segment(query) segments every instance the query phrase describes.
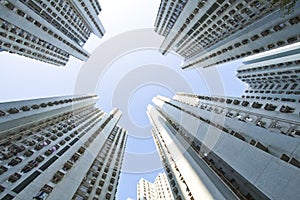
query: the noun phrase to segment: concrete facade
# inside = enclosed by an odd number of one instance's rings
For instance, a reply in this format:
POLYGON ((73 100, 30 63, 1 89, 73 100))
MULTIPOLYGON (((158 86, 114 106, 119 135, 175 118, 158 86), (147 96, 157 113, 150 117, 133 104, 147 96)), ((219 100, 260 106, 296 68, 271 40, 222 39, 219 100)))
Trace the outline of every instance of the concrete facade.
POLYGON ((164 54, 172 50, 182 56, 185 60, 181 67, 185 69, 193 67, 209 67, 279 47, 294 43, 300 41, 300 17, 299 1, 296 3, 293 14, 283 16, 283 12, 279 10, 279 4, 273 5, 271 0, 261 2, 254 0, 245 1, 239 0, 226 0, 200 1, 177 0, 173 1, 162 1, 157 16, 155 24, 155 31, 165 37, 161 47, 161 52, 164 54))
POLYGON ((0 148, 1 152, 0 167, 0 199, 98 199, 114 199, 118 183, 119 176, 122 163, 127 135, 125 130, 118 126, 118 122, 121 116, 121 112, 115 108, 108 114, 95 107, 98 97, 94 95, 78 95, 74 96, 57 97, 2 103, 0 105, 0 148))
POLYGON ((92 32, 99 37, 103 36, 105 31, 98 17, 101 10, 99 3, 95 0, 81 1, 43 0, 0 0, 0 10, 1 14, 0 19, 0 47, 8 52, 17 54, 48 63, 59 66, 64 66, 68 61, 70 55, 71 55, 81 60, 86 61, 90 55, 87 51, 83 49, 83 46, 92 32))
POLYGON ((149 104, 147 113, 153 127, 152 134, 158 151, 169 181, 175 199, 299 199, 300 193, 297 188, 300 182, 300 140, 299 69, 299 42, 290 45, 247 57, 244 61, 244 65, 239 67, 237 76, 250 86, 242 97, 209 96, 181 93, 177 93, 172 99, 160 96, 153 98, 153 106, 149 104))
POLYGON ((154 106, 148 106, 148 115, 153 126, 152 133, 169 181, 175 199, 285 199, 298 199, 300 194, 296 187, 300 181, 300 151, 299 134, 300 126, 298 105, 293 113, 283 113, 277 109, 273 111, 258 107, 251 102, 243 103, 240 98, 210 97, 179 93, 172 99, 159 96, 153 99, 154 106))
POLYGON ((167 177, 165 173, 159 173, 154 182, 155 183, 152 183, 142 178, 138 183, 137 186, 137 200, 166 200, 164 199, 172 200, 174 199, 171 191, 170 186, 168 182, 167 177))

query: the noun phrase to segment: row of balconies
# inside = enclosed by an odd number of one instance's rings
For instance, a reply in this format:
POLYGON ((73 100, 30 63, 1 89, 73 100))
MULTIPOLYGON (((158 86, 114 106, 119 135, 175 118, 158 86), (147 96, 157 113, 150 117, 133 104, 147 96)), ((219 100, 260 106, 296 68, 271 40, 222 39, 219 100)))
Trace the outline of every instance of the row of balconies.
MULTIPOLYGON (((286 41, 281 40, 275 43, 272 43, 264 47, 260 47, 251 51, 242 52, 242 54, 238 51, 235 51, 240 53, 238 54, 236 55, 226 59, 218 61, 214 63, 210 64, 205 67, 208 67, 214 65, 223 63, 236 59, 254 54, 268 50, 271 48, 273 48, 277 45, 279 47, 287 44, 291 44, 296 42, 299 41, 298 35, 297 35, 290 38, 287 38, 286 41)), ((226 53, 231 46, 222 49, 217 52, 211 53, 211 54, 196 61, 184 67, 185 68, 196 64, 202 62, 206 60, 214 57, 223 53, 226 53)), ((242 44, 238 42, 233 45, 236 48, 243 45, 242 44)), ((246 44, 249 43, 249 39, 245 39, 243 41, 245 40, 244 45, 248 45, 246 44)), ((286 22, 286 27, 289 27, 293 25, 287 25, 288 22, 286 22)), ((275 31, 270 31, 270 34, 273 33, 277 32, 274 30, 275 31)), ((249 38, 252 37, 251 35, 249 38)), ((275 24, 274 28, 276 26, 275 24)), ((264 37, 268 35, 263 36, 264 37)), ((297 15, 296 18, 298 17, 297 15)), ((278 23, 281 24, 283 23, 278 23)))
MULTIPOLYGON (((79 18, 77 14, 75 14, 75 12, 69 4, 68 2, 65 2, 64 7, 61 3, 60 1, 58 6, 57 3, 59 2, 52 1, 51 1, 50 5, 58 11, 56 12, 60 12, 62 8, 62 13, 61 13, 63 17, 66 13, 66 16, 68 16, 74 21, 68 20, 71 23, 76 22, 76 24, 71 24, 74 26, 78 25, 79 29, 83 29, 81 30, 84 31, 85 34, 89 33, 90 30, 89 29, 82 19, 79 18)), ((51 13, 52 11, 49 5, 48 10, 48 12, 51 13)), ((53 16, 56 17, 56 16, 57 15, 53 16)), ((62 24, 65 25, 65 23, 62 24)), ((60 19, 59 21, 61 21, 60 19)))
MULTIPOLYGON (((158 12, 156 16, 155 28, 155 32, 156 32, 160 34, 158 29, 160 26, 163 14, 164 14, 166 8, 167 2, 166 0, 163 0, 160 4, 158 12)), ((173 2, 176 0, 172 0, 173 2)), ((166 19, 165 17, 164 19, 166 19)), ((160 31, 161 33, 161 30, 160 31)))
MULTIPOLYGON (((257 126, 264 128, 270 129, 271 131, 275 131, 274 130, 283 134, 287 134, 292 131, 289 129, 285 127, 290 127, 290 125, 289 124, 284 122, 285 125, 283 126, 274 126, 275 124, 270 123, 272 122, 265 122, 270 120, 266 118, 260 118, 259 115, 251 114, 246 113, 248 112, 241 112, 235 113, 237 112, 228 111, 226 115, 225 114, 226 117, 235 118, 241 121, 249 123, 253 123, 257 126)), ((280 110, 280 112, 288 113, 292 113, 294 110, 295 109, 287 106, 282 106, 280 110)), ((277 107, 277 106, 270 104, 266 104, 264 108, 266 110, 270 111, 274 111, 277 107)), ((262 106, 261 104, 256 102, 256 104, 253 104, 252 107, 255 108, 261 108, 262 106)), ((291 135, 288 136, 299 135, 294 133, 291 135)), ((218 114, 222 113, 223 112, 219 112, 218 114)))
MULTIPOLYGON (((212 111, 218 114, 224 114, 226 117, 235 118, 239 120, 244 122, 251 123, 257 126, 269 129, 272 131, 279 132, 293 137, 299 135, 297 127, 292 127, 289 123, 282 121, 283 125, 281 126, 275 127, 271 127, 272 123, 269 123, 270 119, 266 118, 260 119, 260 115, 253 114, 253 112, 250 112, 246 110, 241 110, 240 107, 238 111, 237 111, 232 107, 228 108, 230 107, 225 106, 225 108, 220 105, 214 105, 203 103, 199 103, 198 106, 200 108, 211 112, 212 111)), ((264 107, 262 103, 257 102, 253 102, 251 106, 252 108, 259 109, 263 108, 268 111, 275 111, 285 113, 293 113, 295 110, 295 108, 283 105, 282 107, 277 107, 277 105, 274 105, 270 103, 266 103, 264 107)), ((247 101, 243 101, 237 100, 227 99, 226 102, 228 104, 238 105, 242 105, 243 107, 247 107, 251 103, 247 101)), ((198 105, 192 104, 188 102, 180 101, 180 102, 191 105, 192 106, 196 106, 198 105)), ((221 102, 225 99, 221 98, 221 102)))
MULTIPOLYGON (((300 60, 294 60, 296 61, 282 62, 277 64, 267 65, 255 67, 248 68, 246 69, 238 70, 236 71, 240 74, 250 72, 254 72, 264 70, 271 70, 270 75, 275 75, 275 72, 272 72, 272 70, 277 69, 283 68, 289 66, 299 66, 300 64, 300 60)), ((296 69, 295 69, 294 73, 297 74, 300 72, 300 70, 296 69)), ((289 73, 289 71, 285 72, 285 71, 280 72, 283 73, 289 73)), ((239 75, 242 77, 245 77, 243 76, 239 75)), ((294 72, 292 71, 291 71, 292 73, 294 72)))
MULTIPOLYGON (((252 21, 250 19, 254 17, 258 18, 257 14, 262 14, 260 15, 266 14, 257 9, 254 4, 248 8, 247 7, 243 9, 233 9, 227 13, 231 16, 226 15, 222 18, 223 24, 221 20, 211 26, 213 27, 206 30, 209 30, 197 38, 196 42, 191 43, 187 48, 186 46, 186 51, 179 52, 184 55, 183 56, 188 58, 192 57, 198 53, 200 53, 195 49, 199 49, 199 45, 204 48, 208 48, 216 43, 225 37, 239 29, 241 23, 245 23, 244 25, 248 24, 252 21), (207 38, 208 42, 205 42, 203 38, 207 38), (249 8, 253 7, 254 10, 252 12, 249 8), (218 24, 221 28, 217 28, 218 24), (237 13, 236 11, 241 11, 237 13), (227 25, 231 24, 231 26, 227 25)), ((207 20, 207 24, 199 23, 202 27, 197 31, 200 32, 212 22, 211 20, 207 20)), ((223 13, 230 5, 226 4, 216 13, 223 13), (219 11, 222 10, 222 12, 219 11)), ((221 17, 214 17, 214 14, 212 20, 221 17)), ((241 2, 237 7, 243 6, 241 2)), ((244 45, 248 43, 247 41, 244 45)))
MULTIPOLYGON (((41 189, 33 198, 34 199, 46 199, 51 192, 52 192, 53 188, 53 184, 56 184, 62 180, 67 173, 72 167, 73 165, 80 156, 82 154, 80 154, 76 152, 68 161, 64 163, 62 170, 58 170, 53 176, 51 180, 52 183, 51 186, 49 184, 45 184, 41 189), (76 158, 76 159, 74 158, 75 156, 76 158)), ((79 151, 82 147, 78 150, 79 153, 79 151)))
MULTIPOLYGON (((62 168, 62 170, 58 170, 53 176, 51 180, 52 183, 56 184, 62 180, 63 178, 73 166, 85 152, 86 148, 82 146, 71 156, 71 158, 65 162, 62 168)), ((97 120, 94 124, 91 125, 91 124, 93 120, 92 120, 80 128, 81 132, 87 125, 95 126, 94 125, 96 122, 97 124, 97 120)), ((52 190, 49 190, 47 191, 46 192, 48 196, 50 194, 52 190)), ((45 190, 43 186, 39 193, 44 191, 45 190)), ((76 131, 73 132, 77 134, 80 132, 76 131)), ((86 133, 88 131, 83 131, 83 133, 86 133)), ((72 135, 71 133, 70 137, 72 135)), ((70 145, 72 143, 71 141, 70 145)), ((79 117, 78 119, 80 119, 79 117)), ((62 155, 61 153, 60 155, 62 155)))
POLYGON ((278 81, 282 80, 282 82, 286 82, 288 81, 292 82, 296 82, 297 79, 298 81, 298 76, 294 75, 290 75, 292 76, 273 76, 258 78, 241 78, 239 77, 241 80, 242 81, 249 84, 253 83, 257 83, 258 81, 258 83, 263 82, 263 83, 268 82, 280 82, 278 81))
MULTIPOLYGON (((32 135, 30 139, 30 137, 28 137, 20 142, 20 145, 13 144, 9 147, 8 148, 8 152, 2 152, 3 157, 2 158, 3 160, 7 160, 15 155, 16 155, 24 151, 23 157, 31 157, 35 152, 39 151, 50 144, 58 139, 58 137, 60 137, 63 135, 60 131, 58 135, 48 133, 49 139, 46 139, 43 135, 48 135, 42 132, 40 135, 32 135)), ((75 132, 67 136, 62 140, 59 143, 55 144, 50 148, 43 153, 47 156, 50 156, 53 152, 57 150, 67 142, 65 141, 70 141, 75 135, 75 132)), ((16 157, 11 159, 8 165, 14 166, 22 161, 22 158, 21 161, 17 155, 16 157)), ((79 133, 77 132, 76 132, 77 135, 79 133)))
MULTIPOLYGON (((47 49, 56 53, 57 53, 56 57, 58 57, 62 59, 66 59, 63 57, 67 57, 70 55, 69 54, 58 48, 46 42, 27 32, 22 29, 21 29, 2 20, 0 20, 0 21, 2 24, 1 28, 7 31, 1 33, 0 33, 2 37, 7 38, 11 40, 20 44, 23 44, 24 42, 24 45, 30 47, 34 49, 40 50, 41 48, 44 52, 48 50, 44 50, 47 49), (19 38, 17 37, 20 37, 26 39, 26 41, 22 42, 23 41, 19 38), (15 35, 8 35, 6 32, 8 31, 15 35), (36 44, 40 45, 43 47, 36 46, 36 44), (28 43, 29 41, 30 43, 30 44, 28 43)), ((51 52, 47 52, 53 56, 51 52)))
MULTIPOLYGON (((157 131, 158 136, 161 138, 162 145, 158 141, 157 135, 155 134, 153 135, 155 140, 156 145, 158 148, 161 156, 165 171, 166 171, 169 183, 170 183, 171 189, 173 191, 173 195, 177 195, 175 196, 174 196, 176 200, 182 200, 182 198, 177 187, 180 187, 176 184, 178 184, 173 177, 173 172, 174 174, 173 168, 171 172, 170 167, 172 166, 170 166, 173 162, 170 161, 174 161, 170 152, 167 146, 160 133, 160 132, 157 131), (169 157, 170 160, 167 160, 166 157, 169 157), (166 150, 165 152, 163 149, 164 147, 166 150)), ((179 173, 181 173, 175 163, 175 166, 174 166, 179 173)), ((182 181, 186 184, 183 177, 181 175, 181 181, 182 181)))
MULTIPOLYGON (((1 146, 6 146, 11 144, 11 141, 19 141, 24 137, 28 137, 34 134, 35 133, 40 132, 44 127, 45 129, 49 126, 52 126, 62 120, 65 120, 72 117, 70 114, 71 113, 65 113, 60 115, 59 115, 54 118, 51 118, 41 122, 36 126, 31 125, 28 129, 25 129, 23 126, 20 130, 19 128, 19 133, 13 133, 11 137, 8 138, 8 140, 5 139, 0 142, 1 144, 1 146)), ((74 110, 76 111, 72 112, 72 115, 76 115, 79 113, 84 113, 89 109, 85 108, 81 108, 83 109, 74 110)))
MULTIPOLYGON (((110 164, 112 157, 115 152, 114 150, 112 151, 107 163, 106 162, 107 167, 103 168, 102 167, 105 159, 109 151, 112 146, 112 142, 108 140, 104 143, 104 145, 98 154, 92 165, 87 173, 86 178, 83 179, 83 181, 77 191, 73 198, 77 197, 78 195, 87 199, 90 194, 95 186, 96 180, 100 174, 99 172, 103 169, 103 172, 101 176, 101 180, 99 182, 99 187, 96 188, 95 193, 96 196, 101 194, 102 189, 100 188, 103 187, 105 183, 105 179, 107 178, 107 173, 109 172, 110 164), (102 156, 104 150, 104 157, 102 156)), ((108 187, 108 192, 105 197, 109 199, 111 194, 110 193, 113 189, 113 185, 116 179, 114 177, 118 174, 114 170, 111 175, 113 176, 110 180, 110 184, 108 187)))
POLYGON ((255 99, 260 100, 258 99, 265 100, 272 100, 276 101, 291 102, 297 102, 297 99, 289 98, 281 98, 281 99, 277 97, 267 96, 256 96, 242 95, 242 98, 251 99, 255 99))
MULTIPOLYGON (((42 26, 40 22, 36 20, 35 20, 31 17, 29 15, 25 15, 22 17, 26 17, 26 19, 30 22, 34 24, 39 28, 43 30, 43 31, 48 33, 50 35, 66 44, 68 46, 69 46, 74 49, 78 52, 87 57, 88 57, 88 54, 86 53, 82 50, 78 48, 61 37, 59 36, 51 30, 45 26, 42 26)), ((15 12, 20 13, 18 9, 17 11, 15 8, 15 12)))
POLYGON ((290 91, 276 90, 270 91, 272 90, 253 90, 255 91, 251 90, 246 90, 245 93, 258 93, 265 94, 263 93, 268 94, 289 94, 289 95, 291 94, 300 95, 300 91, 290 91))
MULTIPOLYGON (((278 89, 284 90, 288 90, 289 86, 293 91, 298 85, 299 84, 295 83, 292 85, 291 86, 289 82, 282 80, 277 80, 275 81, 271 81, 260 83, 261 82, 251 83, 249 85, 250 91, 256 89, 271 89, 280 90, 278 89), (286 83, 283 85, 279 84, 281 83, 286 83), (271 84, 273 85, 270 85, 271 84)), ((291 82, 293 82, 292 80, 291 82)))
MULTIPOLYGON (((223 103, 236 105, 240 105, 244 107, 246 107, 251 104, 250 103, 250 102, 245 100, 243 101, 236 99, 227 98, 217 97, 201 96, 197 96, 199 99, 223 103)), ((295 110, 295 108, 292 108, 288 106, 282 105, 279 111, 285 113, 293 113, 295 110)), ((278 107, 275 105, 270 104, 272 103, 265 103, 264 109, 269 111, 271 106, 273 109, 270 110, 275 110, 278 107)), ((254 102, 252 102, 251 107, 254 108, 258 108, 256 109, 262 108, 262 107, 264 103, 254 102)))
POLYGON ((97 0, 91 1, 93 0, 90 0, 90 2, 92 5, 94 9, 98 16, 99 12, 100 14, 101 8, 99 2, 97 0))
MULTIPOLYGON (((256 73, 245 75, 238 75, 238 78, 243 78, 260 77, 265 77, 272 78, 277 75, 290 75, 288 76, 281 76, 286 79, 287 78, 295 79, 299 77, 297 75, 300 71, 300 70, 294 69, 296 70, 291 70, 281 71, 265 73, 261 74, 262 73, 256 73), (268 77, 268 76, 272 76, 273 77, 268 77)), ((283 63, 284 65, 284 67, 286 67, 292 64, 292 62, 286 62, 288 63, 283 63)), ((260 70, 256 68, 252 70, 255 71, 256 71, 256 69, 260 71, 260 70)), ((300 62, 299 61, 295 61, 296 67, 297 66, 296 62, 300 62)), ((280 78, 279 76, 276 78, 280 78)), ((258 80, 260 79, 255 79, 258 80)))
MULTIPOLYGON (((38 166, 39 164, 45 160, 45 156, 49 156, 50 154, 51 156, 52 152, 58 150, 60 146, 57 144, 51 148, 46 151, 44 156, 42 155, 41 154, 34 159, 29 161, 20 171, 21 172, 16 172, 12 174, 8 177, 8 181, 12 183, 13 183, 21 179, 22 175, 29 172, 34 168, 38 166)), ((18 157, 17 157, 13 159, 8 163, 12 166, 14 166, 22 162, 22 158, 18 157)), ((57 182, 59 182, 60 181, 62 177, 60 173, 57 173, 53 176, 52 181, 57 182)), ((71 168, 69 160, 68 162, 64 165, 63 169, 67 170, 71 168)), ((4 166, 1 166, 1 171, 5 172, 8 169, 4 166)), ((26 151, 31 153, 27 156, 30 156, 35 152, 29 149, 26 151)), ((48 164, 48 160, 42 167, 47 164, 47 165, 51 165, 55 160, 48 164)), ((74 154, 70 160, 71 160, 73 161, 77 159, 73 159, 74 156, 74 154)), ((78 152, 85 152, 81 150, 83 149, 79 149, 78 152)), ((24 161, 26 159, 26 155, 24 153, 25 158, 24 161)), ((3 192, 4 190, 6 188, 3 188, 3 192)), ((64 152, 60 154, 60 155, 64 153, 64 152)), ((16 188, 19 187, 18 185, 16 188)))
MULTIPOLYGON (((51 8, 47 7, 48 6, 41 1, 40 2, 41 6, 45 9, 42 10, 38 5, 31 1, 26 2, 25 0, 22 1, 31 8, 47 21, 50 23, 55 25, 56 24, 51 22, 54 21, 56 21, 47 13, 50 13, 51 15, 52 11, 51 8), (46 9, 47 11, 47 12, 45 11, 46 9)), ((77 27, 76 24, 75 25, 72 21, 72 26, 76 28, 78 32, 83 32, 81 31, 85 29, 83 28, 77 27)), ((79 38, 81 38, 70 26, 68 30, 72 32, 74 34, 79 38)), ((67 26, 69 26, 63 20, 61 21, 61 19, 60 17, 56 17, 59 18, 61 22, 63 22, 64 24, 62 25, 67 26)), ((58 29, 62 31, 63 27, 60 27, 59 25, 58 29)), ((71 37, 72 41, 73 40, 75 39, 71 37)), ((61 14, 64 16, 64 13, 61 14)), ((53 16, 54 18, 57 16, 53 16)), ((81 34, 84 35, 84 33, 81 34)), ((68 15, 71 16, 73 15, 68 15)), ((56 13, 55 15, 57 15, 56 13)), ((67 28, 69 27, 65 27, 67 28)))
POLYGON ((62 104, 70 103, 73 102, 73 103, 78 101, 82 101, 86 99, 96 97, 94 96, 87 96, 83 97, 71 98, 67 99, 54 101, 50 101, 46 103, 36 104, 34 104, 30 106, 25 105, 19 108, 20 109, 13 107, 5 111, 1 110, 0 111, 0 117, 2 117, 8 114, 16 114, 23 111, 24 112, 30 111, 32 108, 32 110, 36 110, 41 108, 45 108, 48 106, 50 107, 62 104))
MULTIPOLYGON (((52 148, 49 149, 45 151, 44 156, 41 154, 33 160, 29 161, 21 170, 21 173, 16 172, 16 173, 11 175, 8 179, 8 181, 13 182, 14 182, 21 178, 21 176, 16 176, 19 174, 21 175, 30 171, 34 168, 45 159, 45 156, 50 156, 53 152, 58 150, 60 147, 60 145, 65 145, 65 140, 67 141, 71 140, 69 136, 67 136, 64 141, 63 139, 58 143, 53 145, 52 148)), ((30 157, 37 151, 41 150, 44 146, 48 146, 51 142, 50 140, 46 139, 41 135, 33 135, 31 134, 34 140, 35 138, 36 140, 37 141, 31 140, 32 144, 31 145, 28 141, 29 137, 20 142, 26 145, 27 149, 23 155, 25 159, 24 158, 25 161, 26 157, 30 157), (33 145, 37 143, 38 143, 34 148, 33 145)), ((23 156, 19 157, 17 156, 9 161, 8 166, 14 166, 22 162, 23 156)), ((25 150, 25 148, 23 145, 19 148, 14 144, 11 146, 15 149, 21 149, 21 151, 15 153, 19 153, 25 150)), ((75 137, 74 136, 79 133, 75 131, 75 132, 70 134, 71 137, 75 137)), ((5 166, 1 167, 3 173, 8 170, 5 170, 5 166)), ((52 138, 53 141, 57 139, 56 135, 55 138, 52 138)), ((58 123, 61 119, 57 118, 56 117, 58 123)), ((82 149, 80 149, 79 152, 82 153, 82 149)))
MULTIPOLYGON (((229 32, 232 33, 236 30, 241 23, 249 23, 249 14, 250 16, 254 15, 252 11, 251 12, 249 8, 237 9, 243 7, 242 2, 236 6, 237 10, 233 9, 227 13, 232 16, 224 15, 223 19, 223 24, 221 25, 222 21, 220 20, 205 31, 204 35, 200 35, 196 40, 183 50, 182 49, 191 39, 200 34, 194 34, 194 36, 189 38, 181 47, 183 40, 188 39, 187 34, 178 44, 179 50, 178 48, 179 53, 188 58, 193 56, 198 53, 199 45, 204 48, 208 48, 214 44, 221 39, 229 35, 229 32), (208 42, 205 42, 203 38, 207 38, 208 42), (240 11, 236 15, 236 11, 240 11), (232 27, 228 26, 230 23, 232 27), (218 28, 218 24, 221 28, 218 28), (213 34, 209 34, 210 31, 213 34), (234 21, 237 23, 235 25, 234 21), (227 34, 224 33, 227 32, 227 34)), ((194 32, 197 31, 198 33, 203 31, 210 24, 216 19, 220 19, 221 14, 229 7, 232 8, 227 2, 222 6, 218 6, 220 9, 216 11, 216 15, 212 15, 204 24, 204 18, 202 17, 193 27, 190 32, 194 32), (199 29, 198 31, 198 27, 200 27, 199 29)), ((249 6, 257 9, 257 7, 253 5, 249 6)), ((216 6, 214 10, 218 7, 216 6)), ((261 13, 260 11, 256 13, 261 13)))
MULTIPOLYGON (((171 6, 170 6, 168 11, 165 17, 165 19, 162 26, 163 27, 165 26, 166 22, 168 23, 167 24, 166 28, 164 29, 163 36, 165 36, 166 37, 169 33, 170 32, 184 7, 187 1, 178 1, 174 9, 173 10, 174 4, 175 3, 171 2, 171 6), (167 20, 169 15, 171 15, 170 20, 168 22, 166 20, 167 20), (172 14, 171 12, 170 10, 172 10, 172 14)), ((195 10, 199 10, 197 7, 195 10)), ((194 12, 195 14, 195 11, 194 12)))
MULTIPOLYGON (((201 120, 204 120, 204 122, 210 125, 222 130, 222 131, 230 134, 242 140, 242 141, 249 142, 249 144, 254 146, 266 152, 271 154, 268 149, 267 145, 260 143, 262 142, 257 141, 252 138, 251 137, 250 139, 248 134, 245 138, 243 135, 243 133, 238 133, 222 126, 221 125, 217 125, 209 120, 202 119, 201 117, 197 117, 201 120)), ((300 163, 297 159, 293 158, 291 159, 286 159, 289 160, 285 162, 291 161, 289 163, 299 168, 300 167, 300 163)), ((263 118, 258 120, 256 120, 256 125, 260 127, 265 128, 266 123, 263 118)), ((178 134, 179 132, 185 129, 180 128, 180 125, 170 119, 169 118, 169 123, 174 124, 176 124, 177 130, 178 134)), ((286 154, 283 153, 280 158, 284 160, 283 157, 286 157, 286 154)), ((300 133, 299 129, 294 131, 299 133, 295 135, 299 135, 300 133)), ((228 117, 233 117, 234 115, 235 114, 230 114, 233 115, 228 117)), ((257 107, 261 107, 261 105, 257 105, 257 107)), ((271 104, 271 109, 273 109, 273 107, 271 104)), ((193 112, 192 114, 191 112, 190 114, 194 116, 193 112)), ((290 109, 288 106, 286 109, 290 109)))
MULTIPOLYGON (((168 10, 165 14, 164 10, 165 12, 165 7, 162 8, 162 12, 164 12, 165 16, 164 15, 164 20, 161 26, 160 32, 162 32, 163 30, 162 28, 166 26, 166 24, 167 24, 167 28, 164 29, 164 33, 163 31, 162 35, 165 36, 169 33, 170 29, 168 27, 169 27, 171 23, 169 22, 173 21, 173 15, 172 15, 170 20, 167 22, 167 18, 168 20, 170 15, 171 15, 171 11, 173 11, 174 6, 174 2, 171 2, 169 8, 168 6, 168 10)), ((165 2, 164 4, 166 4, 165 2)))
POLYGON ((239 77, 242 81, 251 84, 249 83, 264 82, 262 83, 268 82, 266 81, 272 82, 274 81, 279 82, 279 80, 283 80, 285 82, 289 81, 293 82, 297 82, 295 81, 298 80, 298 76, 297 75, 293 75, 287 76, 283 75, 285 76, 272 76, 253 78, 243 78, 239 77))
POLYGON ((102 33, 101 29, 100 28, 99 24, 97 24, 96 20, 93 18, 98 16, 93 16, 90 12, 86 6, 84 1, 83 0, 79 0, 79 1, 88 15, 89 16, 91 20, 94 24, 100 33, 102 33))
POLYGON ((3 43, 1 40, 0 42, 0 47, 1 47, 6 50, 10 53, 15 53, 20 55, 23 56, 34 59, 44 62, 49 63, 55 65, 64 65, 66 64, 65 61, 58 60, 53 58, 50 58, 45 55, 40 54, 35 52, 30 51, 32 50, 27 50, 23 48, 21 48, 15 45, 13 47, 12 45, 8 43, 3 43), (1 45, 3 44, 3 46, 1 45))
POLYGON ((51 24, 53 24, 56 28, 75 41, 81 41, 85 42, 88 38, 90 31, 86 25, 84 24, 82 20, 77 20, 79 19, 77 14, 73 12, 72 13, 70 8, 67 13, 60 11, 60 7, 55 7, 57 12, 53 12, 51 8, 49 6, 47 9, 47 14, 44 10, 41 14, 41 16, 45 19, 51 24), (64 17, 69 23, 68 23, 63 19, 60 16, 64 17), (51 13, 52 17, 49 15, 51 13), (79 31, 81 35, 78 34, 79 31), (77 30, 75 32, 74 28, 75 29, 77 30), (73 36, 75 35, 76 37, 73 36))

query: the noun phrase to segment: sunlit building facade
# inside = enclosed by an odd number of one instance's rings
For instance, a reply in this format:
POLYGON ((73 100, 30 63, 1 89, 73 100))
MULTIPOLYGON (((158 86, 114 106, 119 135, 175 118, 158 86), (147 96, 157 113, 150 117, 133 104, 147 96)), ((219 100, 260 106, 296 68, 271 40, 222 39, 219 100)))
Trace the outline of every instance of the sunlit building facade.
POLYGON ((137 200, 166 200, 164 199, 172 200, 174 199, 168 182, 167 177, 165 173, 159 173, 154 182, 155 183, 152 183, 142 178, 138 183, 137 186, 137 200))
POLYGON ((255 0, 244 1, 240 0, 217 0, 209 1, 203 0, 199 1, 187 0, 176 0, 172 1, 162 0, 155 23, 155 31, 165 38, 160 49, 163 55, 172 50, 174 51, 185 59, 182 68, 201 67, 205 68, 234 60, 297 42, 300 40, 300 1, 296 2, 293 12, 286 16, 284 11, 280 10, 279 4, 273 4, 271 0, 267 0, 262 2, 255 0))
MULTIPOLYGON (((282 107, 277 107, 273 110, 269 108, 269 101, 255 101, 232 97, 212 97, 181 93, 177 93, 173 99, 158 96, 153 99, 154 106, 149 106, 147 112, 153 127, 152 133, 172 190, 175 199, 296 199, 300 196, 297 184, 300 180, 300 151, 299 147, 300 127, 299 114, 300 108, 298 104, 288 105, 293 108, 293 112, 283 112, 282 107)), ((283 107, 287 105, 282 103, 283 107)))
POLYGON ((55 65, 60 66, 65 66, 71 55, 81 60, 86 61, 90 54, 82 47, 86 42, 92 33, 101 38, 105 31, 102 24, 98 18, 101 8, 97 0, 80 1, 46 0, 22 0, 18 1, 12 0, 0 0, 0 49, 10 52, 55 65))
POLYGON ((160 96, 153 98, 154 105, 149 105, 147 113, 153 127, 152 134, 171 187, 175 199, 295 199, 299 198, 300 193, 296 188, 300 180, 300 134, 299 77, 300 67, 299 63, 300 53, 299 43, 295 43, 248 57, 243 60, 244 65, 238 68, 237 77, 247 84, 248 88, 241 97, 215 96, 210 96, 181 93, 177 93, 172 99, 160 96))
POLYGON ((125 146, 127 135, 125 130, 117 125, 122 113, 116 109, 107 114, 94 106, 98 99, 97 95, 77 95, 10 102, 0 104, 0 149, 1 153, 0 162, 0 199, 75 199, 114 199, 117 187, 125 146))

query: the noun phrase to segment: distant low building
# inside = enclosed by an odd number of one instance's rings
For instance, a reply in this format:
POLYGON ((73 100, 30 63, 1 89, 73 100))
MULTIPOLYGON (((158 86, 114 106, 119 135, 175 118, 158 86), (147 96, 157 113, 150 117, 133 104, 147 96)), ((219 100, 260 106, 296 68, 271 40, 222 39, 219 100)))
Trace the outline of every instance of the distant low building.
POLYGON ((165 173, 159 173, 154 182, 155 183, 152 183, 142 178, 138 183, 137 186, 137 200, 174 200, 171 189, 169 184, 165 173))

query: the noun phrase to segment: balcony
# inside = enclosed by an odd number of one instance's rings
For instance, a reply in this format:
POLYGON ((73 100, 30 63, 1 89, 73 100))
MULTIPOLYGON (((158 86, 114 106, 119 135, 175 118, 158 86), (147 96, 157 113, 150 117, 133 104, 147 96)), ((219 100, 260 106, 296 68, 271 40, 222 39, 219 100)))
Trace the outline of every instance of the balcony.
POLYGON ((284 106, 284 105, 280 108, 280 112, 285 113, 293 113, 295 109, 295 108, 290 107, 288 106, 284 106))
POLYGON ((272 104, 266 104, 264 108, 264 109, 269 111, 273 111, 278 107, 272 104))
POLYGON ((21 109, 22 111, 27 112, 25 111, 30 111, 30 107, 26 106, 22 106, 21 109))
POLYGON ((39 163, 43 161, 44 159, 45 158, 41 155, 39 156, 34 160, 37 161, 39 163))
POLYGON ((240 103, 240 101, 238 100, 234 100, 233 103, 235 105, 239 105, 240 103))
POLYGON ((227 104, 231 104, 233 100, 229 99, 227 99, 226 102, 227 104))
POLYGON ((71 161, 68 161, 64 164, 63 169, 63 170, 67 171, 72 168, 73 164, 71 161))
POLYGON ((6 113, 4 111, 0 110, 0 117, 2 117, 6 115, 6 113))
POLYGON ((21 171, 21 172, 26 173, 32 170, 33 168, 38 166, 38 162, 34 160, 31 160, 28 164, 24 166, 24 167, 21 171))
POLYGON ((101 191, 101 189, 99 187, 97 188, 95 193, 98 195, 100 195, 101 191))
POLYGON ((291 131, 292 136, 293 135, 297 135, 300 136, 300 130, 295 130, 297 129, 291 131))
POLYGON ((7 171, 8 169, 8 168, 2 165, 0 167, 0 175, 1 175, 7 171))
POLYGON ((75 162, 79 159, 80 155, 81 154, 76 153, 74 154, 73 155, 70 160, 73 162, 75 162))
POLYGON ((78 151, 78 153, 83 154, 85 152, 85 148, 84 147, 80 147, 78 151))
POLYGON ((57 171, 52 178, 52 180, 50 180, 54 183, 57 183, 61 181, 65 174, 63 172, 59 171, 57 171))
POLYGON ((243 101, 241 105, 245 107, 247 107, 249 104, 249 102, 247 101, 243 101))
POLYGON ((47 104, 43 103, 42 103, 39 105, 43 108, 47 107, 47 104))
POLYGON ((265 128, 266 122, 259 120, 256 124, 256 126, 260 127, 265 128))
POLYGON ((2 193, 5 189, 5 187, 1 185, 0 186, 0 193, 2 193))
POLYGON ((257 109, 261 108, 263 104, 256 102, 255 101, 252 105, 252 107, 257 109))
POLYGON ((22 162, 22 159, 18 157, 16 157, 12 159, 8 164, 8 166, 14 166, 22 162))
POLYGON ((44 191, 40 191, 32 198, 35 200, 46 200, 48 196, 48 194, 44 191))
POLYGON ((30 157, 34 152, 31 150, 27 150, 24 154, 25 157, 30 157))
POLYGON ((11 153, 16 154, 21 152, 25 150, 25 147, 22 145, 19 146, 14 144, 12 145, 7 149, 11 152, 11 153))
POLYGON ((49 156, 53 153, 52 149, 48 149, 44 154, 47 156, 49 156))
POLYGON ((35 104, 31 106, 31 108, 37 110, 35 109, 39 109, 39 105, 35 104))
POLYGON ((8 111, 8 113, 13 114, 19 113, 19 110, 16 108, 10 108, 8 111))
POLYGON ((20 179, 21 177, 22 176, 18 173, 15 173, 11 175, 8 179, 9 182, 13 183, 20 179))

